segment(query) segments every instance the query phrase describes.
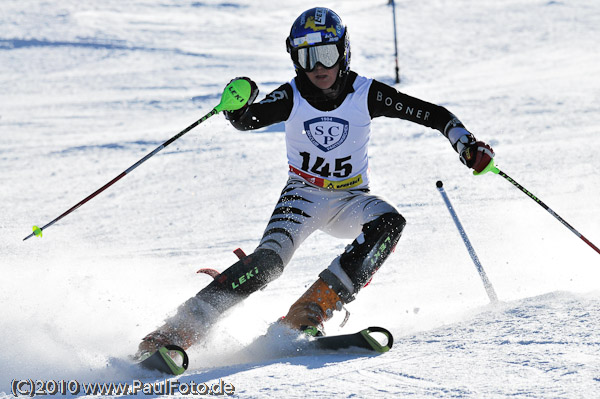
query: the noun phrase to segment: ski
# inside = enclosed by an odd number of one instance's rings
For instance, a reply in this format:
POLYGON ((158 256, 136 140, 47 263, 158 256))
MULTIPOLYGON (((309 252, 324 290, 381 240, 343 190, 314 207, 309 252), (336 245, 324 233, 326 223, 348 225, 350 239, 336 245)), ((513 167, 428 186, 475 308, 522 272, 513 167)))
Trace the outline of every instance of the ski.
POLYGON ((165 374, 173 375, 175 376, 183 374, 187 369, 189 362, 188 356, 184 349, 176 345, 165 345, 152 354, 144 358, 137 364, 146 369, 159 371, 165 374), (182 364, 178 365, 173 358, 170 353, 181 356, 182 360, 182 364))
MULTIPOLYGON (((369 327, 355 333, 338 335, 313 337, 301 336, 290 346, 285 345, 285 349, 280 348, 276 351, 279 357, 298 356, 333 351, 349 352, 355 349, 381 354, 390 350, 393 345, 393 336, 390 331, 382 327, 369 327)), ((150 370, 158 371, 165 374, 176 376, 183 374, 188 369, 189 359, 184 349, 176 345, 165 345, 152 354, 145 357, 137 363, 140 367, 150 370), (178 355, 182 358, 181 366, 173 359, 178 355)), ((273 336, 265 335, 258 338, 254 343, 263 346, 273 347, 274 340, 281 340, 282 336, 273 336)))
POLYGON ((299 343, 298 348, 299 351, 310 351, 317 350, 336 351, 344 349, 354 348, 358 348, 379 353, 384 353, 390 350, 393 345, 393 337, 390 331, 382 327, 369 327, 356 333, 330 336, 315 337, 299 343), (382 343, 372 334, 380 334, 385 338, 386 342, 382 343))

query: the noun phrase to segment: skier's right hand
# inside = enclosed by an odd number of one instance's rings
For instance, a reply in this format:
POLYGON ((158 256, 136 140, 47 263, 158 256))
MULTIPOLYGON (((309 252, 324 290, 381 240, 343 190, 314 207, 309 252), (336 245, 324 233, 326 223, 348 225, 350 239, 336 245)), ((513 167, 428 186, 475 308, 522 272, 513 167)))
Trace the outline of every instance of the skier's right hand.
POLYGON ((250 85, 251 90, 249 98, 247 102, 244 106, 239 109, 235 111, 224 111, 225 118, 230 121, 234 121, 238 119, 247 109, 254 101, 259 94, 259 90, 255 82, 251 79, 247 77, 236 77, 229 82, 228 85, 237 80, 243 80, 247 81, 250 85))

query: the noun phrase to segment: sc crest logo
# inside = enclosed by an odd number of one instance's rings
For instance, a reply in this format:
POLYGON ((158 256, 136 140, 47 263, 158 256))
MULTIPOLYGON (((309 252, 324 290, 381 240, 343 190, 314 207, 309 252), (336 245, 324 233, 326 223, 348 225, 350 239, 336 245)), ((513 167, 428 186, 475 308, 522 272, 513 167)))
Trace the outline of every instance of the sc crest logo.
POLYGON ((304 128, 307 136, 314 145, 323 151, 327 152, 336 148, 342 144, 347 138, 349 130, 349 122, 340 118, 332 117, 318 117, 304 122, 304 128))

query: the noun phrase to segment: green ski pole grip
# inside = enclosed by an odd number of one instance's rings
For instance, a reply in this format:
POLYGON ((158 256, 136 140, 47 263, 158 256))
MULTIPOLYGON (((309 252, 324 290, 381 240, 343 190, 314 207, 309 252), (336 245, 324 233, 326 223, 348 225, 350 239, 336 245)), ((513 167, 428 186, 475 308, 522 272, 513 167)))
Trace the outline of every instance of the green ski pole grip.
POLYGON ((490 172, 497 174, 499 174, 500 171, 495 165, 493 157, 488 164, 481 172, 473 171, 473 174, 476 175, 482 175, 487 173, 490 172))
POLYGON ((234 111, 239 109, 246 105, 251 95, 251 85, 246 79, 236 79, 229 83, 224 90, 219 104, 215 108, 218 112, 225 111, 234 111))

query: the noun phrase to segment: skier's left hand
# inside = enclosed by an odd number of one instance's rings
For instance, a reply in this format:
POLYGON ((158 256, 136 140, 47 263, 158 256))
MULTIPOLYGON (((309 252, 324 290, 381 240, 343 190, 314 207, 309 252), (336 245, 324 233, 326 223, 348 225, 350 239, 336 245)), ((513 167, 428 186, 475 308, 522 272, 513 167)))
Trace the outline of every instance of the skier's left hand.
POLYGON ((491 146, 481 141, 475 141, 473 136, 473 141, 465 145, 460 154, 460 160, 468 167, 473 169, 479 173, 488 165, 495 155, 491 146))

